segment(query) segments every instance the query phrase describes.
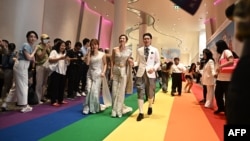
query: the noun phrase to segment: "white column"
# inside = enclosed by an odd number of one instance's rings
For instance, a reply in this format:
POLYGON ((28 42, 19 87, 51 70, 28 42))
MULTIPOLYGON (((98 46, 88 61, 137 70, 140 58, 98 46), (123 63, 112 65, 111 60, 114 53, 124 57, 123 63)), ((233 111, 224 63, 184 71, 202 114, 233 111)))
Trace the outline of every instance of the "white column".
POLYGON ((140 23, 139 30, 139 47, 143 46, 143 34, 147 32, 147 24, 145 23, 141 24, 140 23))
POLYGON ((113 27, 112 42, 111 48, 112 48, 118 45, 119 41, 118 39, 121 34, 125 34, 126 27, 127 11, 127 0, 115 0, 114 3, 114 20, 113 24, 114 23, 113 27))

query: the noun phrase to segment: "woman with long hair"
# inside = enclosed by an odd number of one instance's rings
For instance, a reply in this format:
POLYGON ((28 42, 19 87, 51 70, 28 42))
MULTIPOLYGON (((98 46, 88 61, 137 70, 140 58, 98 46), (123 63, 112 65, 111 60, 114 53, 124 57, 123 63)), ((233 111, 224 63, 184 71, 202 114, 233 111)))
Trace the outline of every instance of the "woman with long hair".
POLYGON ((193 77, 196 71, 196 64, 194 63, 193 62, 188 70, 186 70, 185 76, 185 80, 186 78, 187 82, 184 88, 184 91, 188 93, 190 93, 190 89, 192 88, 193 84, 193 77))
POLYGON ((214 91, 215 79, 216 74, 215 67, 215 61, 214 61, 212 52, 208 49, 204 49, 203 52, 203 57, 205 61, 205 64, 203 70, 202 80, 202 84, 206 86, 207 90, 207 92, 205 104, 204 106, 207 108, 213 108, 214 91))
MULTIPOLYGON (((218 65, 216 71, 217 71, 217 75, 215 91, 215 97, 218 110, 214 111, 214 114, 218 114, 222 112, 225 112, 225 107, 224 96, 226 96, 228 93, 228 88, 231 78, 232 73, 225 73, 221 72, 221 69, 224 67, 232 65, 234 62, 234 58, 233 54, 231 50, 230 51, 227 44, 224 40, 220 40, 216 42, 216 46, 217 48, 216 50, 219 55, 218 65), (226 63, 222 64, 220 64, 220 62, 222 59, 226 59, 228 60, 226 63)), ((225 97, 225 101, 227 100, 226 97, 225 97)))

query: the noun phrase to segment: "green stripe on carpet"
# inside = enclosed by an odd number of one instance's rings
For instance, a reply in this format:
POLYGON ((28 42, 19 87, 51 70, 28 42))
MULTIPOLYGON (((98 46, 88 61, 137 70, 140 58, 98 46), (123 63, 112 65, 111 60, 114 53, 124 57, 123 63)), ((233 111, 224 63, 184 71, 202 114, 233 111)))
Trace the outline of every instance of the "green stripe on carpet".
MULTIPOLYGON (((125 99, 125 104, 133 108, 133 112, 129 113, 125 115, 121 118, 111 118, 110 114, 111 112, 111 107, 105 110, 104 112, 96 114, 89 115, 89 116, 72 124, 45 137, 39 140, 42 141, 56 141, 54 140, 67 141, 71 140, 76 141, 101 141, 123 122, 138 108, 137 101, 137 94, 135 93, 125 99)), ((157 86, 156 91, 160 90, 157 86)))

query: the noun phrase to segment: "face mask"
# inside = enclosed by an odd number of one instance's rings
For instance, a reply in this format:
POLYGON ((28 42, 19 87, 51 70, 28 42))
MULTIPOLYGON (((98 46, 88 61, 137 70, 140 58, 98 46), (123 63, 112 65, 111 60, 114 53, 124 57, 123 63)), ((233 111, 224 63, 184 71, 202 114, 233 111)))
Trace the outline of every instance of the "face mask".
POLYGON ((45 44, 49 42, 49 40, 48 39, 44 39, 43 42, 44 44, 45 42, 45 44))

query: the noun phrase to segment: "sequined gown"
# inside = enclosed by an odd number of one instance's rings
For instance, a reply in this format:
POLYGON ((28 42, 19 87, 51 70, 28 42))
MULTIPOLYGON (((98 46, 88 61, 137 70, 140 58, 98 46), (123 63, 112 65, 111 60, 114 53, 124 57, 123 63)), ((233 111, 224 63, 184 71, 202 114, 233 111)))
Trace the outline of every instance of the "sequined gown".
POLYGON ((111 116, 114 117, 119 116, 117 117, 122 117, 122 114, 132 111, 132 108, 125 105, 124 102, 125 94, 125 90, 127 82, 127 74, 128 70, 127 65, 127 60, 131 55, 132 51, 128 49, 126 49, 121 52, 115 54, 114 62, 115 61, 113 68, 113 74, 112 93, 112 111, 111 116))
POLYGON ((91 56, 90 59, 90 63, 87 75, 87 84, 86 88, 87 94, 85 101, 83 105, 83 113, 85 114, 92 113, 96 113, 101 111, 100 101, 100 97, 101 89, 102 79, 101 75, 103 67, 103 63, 102 59, 105 54, 102 52, 97 52, 99 53, 95 56, 91 56))

